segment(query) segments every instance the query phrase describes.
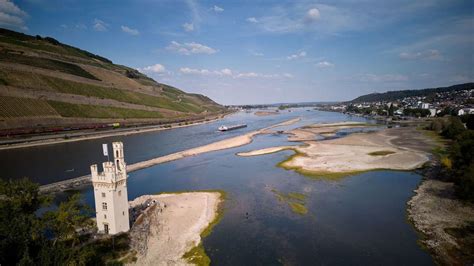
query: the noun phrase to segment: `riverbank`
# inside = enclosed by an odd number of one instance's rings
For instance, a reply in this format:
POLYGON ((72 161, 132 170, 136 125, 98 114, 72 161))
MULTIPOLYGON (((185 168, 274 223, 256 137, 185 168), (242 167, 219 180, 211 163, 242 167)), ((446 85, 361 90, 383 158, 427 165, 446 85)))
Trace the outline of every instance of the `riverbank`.
POLYGON ((415 191, 415 194, 407 204, 408 217, 415 227, 422 235, 421 244, 429 250, 440 265, 471 265, 474 261, 474 205, 469 203, 463 202, 456 198, 454 194, 454 183, 429 179, 423 181, 415 191))
MULTIPOLYGON (((259 134, 264 134, 268 133, 270 129, 281 126, 291 125, 299 121, 301 118, 295 118, 264 128, 241 135, 194 148, 178 152, 129 165, 127 167, 127 171, 130 172, 139 170, 159 164, 168 162, 205 153, 238 147, 251 143, 254 137, 259 134)), ((90 175, 87 175, 79 177, 41 186, 39 190, 43 193, 52 193, 69 189, 90 183, 90 175)))
POLYGON ((4 150, 20 148, 32 147, 55 144, 73 142, 85 140, 97 139, 116 136, 123 136, 143 133, 159 131, 200 125, 214 122, 220 120, 233 113, 233 112, 227 114, 212 118, 187 123, 189 124, 181 123, 174 123, 165 125, 153 126, 147 126, 119 129, 111 129, 98 132, 97 131, 89 132, 83 131, 71 133, 64 133, 52 135, 43 135, 17 140, 0 140, 0 150, 4 150))
POLYGON ((201 238, 202 234, 210 230, 213 225, 217 222, 219 215, 219 206, 223 201, 224 194, 218 192, 188 192, 184 193, 169 193, 157 195, 144 195, 130 202, 131 208, 144 204, 147 200, 155 200, 158 202, 152 205, 145 210, 133 225, 130 234, 132 247, 136 253, 136 265, 192 265, 196 260, 204 261, 209 260, 203 250, 197 255, 191 256, 189 252, 201 247, 201 238), (195 257, 199 255, 203 258, 195 257))

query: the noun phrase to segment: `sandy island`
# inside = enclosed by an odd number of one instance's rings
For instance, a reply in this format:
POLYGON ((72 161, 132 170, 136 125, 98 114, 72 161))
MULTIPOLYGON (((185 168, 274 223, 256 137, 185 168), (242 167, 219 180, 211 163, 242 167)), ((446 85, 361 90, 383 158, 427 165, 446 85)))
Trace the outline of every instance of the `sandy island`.
POLYGON ((223 195, 218 192, 188 192, 185 193, 150 195, 141 196, 130 202, 131 208, 144 204, 147 200, 155 200, 158 202, 150 206, 141 214, 133 225, 130 233, 131 245, 136 254, 137 259, 135 265, 192 265, 188 260, 182 257, 189 251, 200 244, 201 240, 201 233, 214 223, 218 216, 218 206, 223 200, 223 195))
POLYGON ((254 114, 257 116, 265 116, 276 115, 280 114, 279 112, 275 111, 256 111, 254 114))
POLYGON ((411 128, 386 129, 369 133, 354 133, 342 138, 320 141, 315 140, 317 135, 323 133, 329 134, 341 129, 359 127, 364 127, 363 123, 339 123, 335 124, 318 124, 296 129, 286 132, 292 135, 289 139, 301 141, 305 145, 275 147, 236 154, 242 156, 256 156, 290 149, 296 151, 294 155, 279 165, 285 168, 292 169, 307 174, 340 174, 358 172, 378 169, 409 170, 419 168, 429 160, 427 147, 431 147, 418 132, 411 128), (403 136, 402 141, 399 136, 403 136), (427 144, 424 148, 423 143, 427 144))

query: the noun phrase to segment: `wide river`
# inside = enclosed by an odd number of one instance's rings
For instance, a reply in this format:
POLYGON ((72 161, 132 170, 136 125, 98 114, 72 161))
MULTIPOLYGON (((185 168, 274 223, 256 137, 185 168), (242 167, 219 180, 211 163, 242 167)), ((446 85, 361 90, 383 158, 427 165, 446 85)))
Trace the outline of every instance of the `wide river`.
MULTIPOLYGON (((409 172, 387 171, 375 171, 347 177, 337 181, 311 178, 279 168, 275 165, 292 154, 288 151, 255 157, 237 157, 235 153, 280 145, 298 145, 287 141, 285 135, 259 135, 250 144, 236 148, 204 154, 158 165, 131 173, 128 182, 129 200, 141 195, 175 191, 219 189, 227 192, 228 198, 224 205, 224 217, 204 241, 204 246, 214 265, 371 265, 433 265, 432 258, 417 243, 418 238, 415 230, 407 220, 406 205, 420 181, 422 176, 409 172), (272 189, 285 193, 296 192, 307 195, 306 206, 309 214, 301 215, 293 213, 286 203, 278 200, 272 189)), ((3 178, 16 178, 27 176, 37 182, 43 184, 88 174, 90 164, 103 162, 106 158, 101 155, 101 144, 116 141, 124 141, 126 162, 130 164, 220 140, 258 129, 296 117, 302 117, 301 121, 284 129, 318 122, 367 121, 363 118, 347 116, 343 114, 298 108, 283 112, 279 115, 259 117, 251 113, 239 112, 214 123, 170 130, 27 148, 0 151, 0 167, 3 178), (249 127, 224 133, 216 130, 220 124, 232 124, 246 123, 249 127)), ((93 206, 92 188, 88 187, 81 190, 87 203, 93 206)))

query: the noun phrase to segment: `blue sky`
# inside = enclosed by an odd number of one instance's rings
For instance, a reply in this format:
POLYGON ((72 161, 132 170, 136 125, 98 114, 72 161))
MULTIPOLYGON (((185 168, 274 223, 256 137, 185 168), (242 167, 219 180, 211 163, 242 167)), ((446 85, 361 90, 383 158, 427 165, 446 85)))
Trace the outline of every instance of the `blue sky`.
POLYGON ((368 0, 316 1, 226 1, 168 0, 161 1, 141 0, 130 1, 70 0, 0 0, 0 26, 34 35, 51 36, 61 41, 106 57, 117 63, 136 68, 157 80, 177 87, 188 92, 202 93, 223 104, 350 100, 362 94, 392 90, 445 86, 474 81, 474 1, 440 0, 415 1, 411 0, 387 1, 368 0))

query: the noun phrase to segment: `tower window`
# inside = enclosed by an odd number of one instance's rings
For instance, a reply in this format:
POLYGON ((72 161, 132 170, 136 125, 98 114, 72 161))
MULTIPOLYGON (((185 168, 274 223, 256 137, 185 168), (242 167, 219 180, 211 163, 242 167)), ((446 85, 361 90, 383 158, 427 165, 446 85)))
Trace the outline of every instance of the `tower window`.
POLYGON ((118 196, 121 196, 121 190, 118 191, 118 196))
POLYGON ((106 197, 106 195, 103 191, 102 193, 102 197, 106 197))
POLYGON ((102 208, 103 210, 107 210, 107 203, 105 202, 102 203, 102 208))
POLYGON ((117 149, 116 153, 116 157, 119 157, 119 151, 117 149))
POLYGON ((123 212, 123 217, 124 215, 124 210, 123 212))
POLYGON ((107 219, 107 215, 105 213, 104 215, 104 219, 107 219))

